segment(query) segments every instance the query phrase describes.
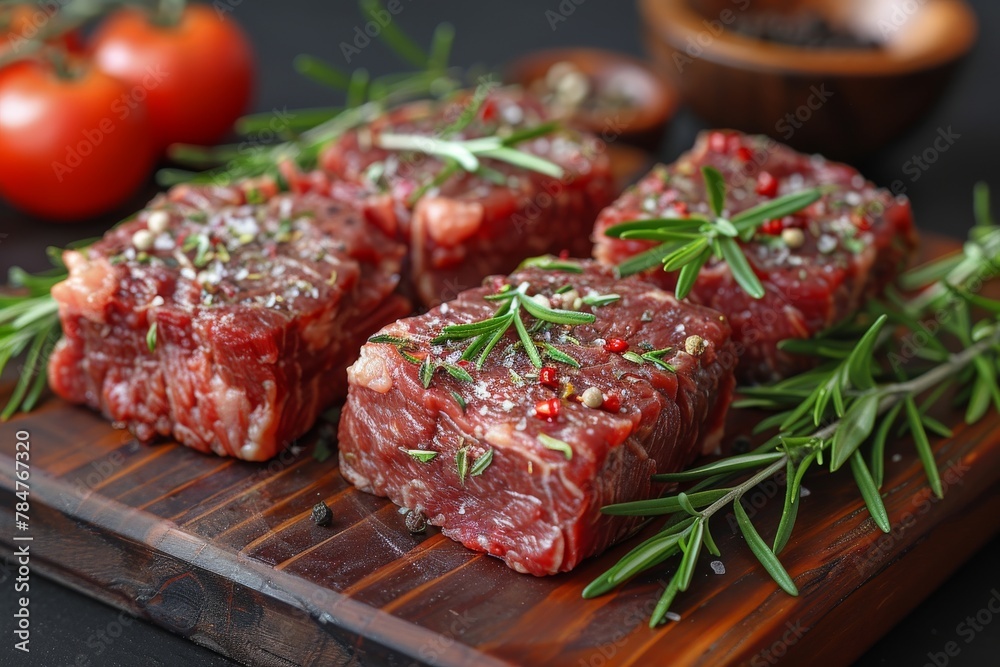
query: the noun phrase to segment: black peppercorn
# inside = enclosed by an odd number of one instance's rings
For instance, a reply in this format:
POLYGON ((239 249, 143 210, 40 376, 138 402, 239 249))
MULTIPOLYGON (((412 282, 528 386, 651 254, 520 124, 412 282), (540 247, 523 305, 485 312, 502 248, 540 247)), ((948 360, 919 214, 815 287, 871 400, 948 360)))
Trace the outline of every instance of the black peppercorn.
POLYGON ((331 511, 325 502, 318 502, 312 509, 312 519, 316 525, 323 526, 327 526, 332 522, 333 516, 331 511))
POLYGON ((405 524, 410 533, 423 533, 427 527, 426 517, 420 512, 416 512, 412 510, 407 510, 405 517, 405 524))

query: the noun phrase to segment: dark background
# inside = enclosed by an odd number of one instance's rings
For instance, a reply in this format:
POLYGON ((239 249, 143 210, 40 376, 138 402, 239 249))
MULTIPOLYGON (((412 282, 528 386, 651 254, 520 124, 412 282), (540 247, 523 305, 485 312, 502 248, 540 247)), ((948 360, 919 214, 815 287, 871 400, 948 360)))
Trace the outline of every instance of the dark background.
MULTIPOLYGON (((980 42, 936 109, 904 138, 857 166, 872 180, 884 184, 903 179, 921 229, 962 237, 971 223, 971 193, 974 182, 982 179, 1000 190, 1000 134, 993 129, 1000 118, 1000 46, 992 36, 1000 25, 1000 4, 992 0, 972 0, 980 20, 980 42), (931 145, 940 130, 950 129, 960 137, 915 183, 903 170, 906 162, 931 145)), ((642 55, 638 18, 633 2, 618 0, 576 0, 575 11, 552 30, 544 12, 559 7, 559 0, 484 2, 404 0, 398 22, 423 45, 428 43, 435 24, 447 19, 458 29, 452 60, 455 64, 498 66, 530 50, 554 46, 596 46, 642 55)), ((122 622, 117 611, 46 581, 32 578, 32 652, 29 659, 11 650, 9 636, 0 641, 0 664, 69 665, 83 654, 91 665, 228 665, 234 663, 140 621, 122 622)), ((326 90, 293 74, 291 62, 296 53, 309 53, 346 67, 338 45, 353 38, 354 27, 364 24, 353 2, 322 0, 216 0, 251 34, 258 56, 259 82, 255 111, 318 106, 340 102, 326 90)), ((861 665, 923 665, 949 641, 958 639, 962 650, 948 665, 993 665, 1000 652, 1000 616, 966 645, 956 634, 956 625, 985 607, 993 591, 1000 590, 1000 538, 993 541, 866 655, 861 665)), ((152 185, 116 214, 80 225, 54 225, 27 219, 0 205, 0 273, 15 264, 38 270, 46 265, 43 248, 99 234, 112 223, 143 204, 155 190, 152 185)), ((703 124, 683 109, 669 128, 659 157, 668 161, 689 146, 703 124)), ((402 70, 406 66, 382 45, 374 42, 355 57, 350 66, 365 67, 374 75, 402 70)), ((0 571, 1 614, 8 619, 13 595, 7 569, 0 571)))

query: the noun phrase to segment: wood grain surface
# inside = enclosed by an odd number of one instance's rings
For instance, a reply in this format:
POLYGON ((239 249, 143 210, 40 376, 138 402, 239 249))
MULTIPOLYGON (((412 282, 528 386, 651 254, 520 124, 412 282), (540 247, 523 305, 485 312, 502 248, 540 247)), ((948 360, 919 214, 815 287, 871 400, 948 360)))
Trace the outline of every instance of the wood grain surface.
MULTIPOLYGON (((888 537, 876 529, 848 475, 810 474, 796 531, 781 557, 802 593, 794 598, 781 593, 750 554, 731 516, 718 516, 713 524, 726 572, 717 574, 708 555, 699 562, 692 588, 673 605, 681 619, 654 631, 645 624, 674 564, 598 599, 582 600, 583 587, 636 543, 628 542, 564 575, 540 579, 514 573, 497 560, 465 549, 433 530, 411 536, 394 505, 351 488, 338 473, 335 455, 323 463, 315 460, 316 430, 269 464, 253 464, 204 456, 172 443, 142 445, 87 410, 50 398, 35 412, 0 425, 0 510, 5 526, 14 527, 16 433, 27 430, 31 441, 30 534, 34 570, 249 665, 548 665, 552 666, 774 664, 844 665, 850 663, 1000 529, 1000 419, 994 414, 973 427, 961 426, 958 413, 941 415, 956 427, 952 438, 933 442, 947 491, 943 501, 933 498, 909 439, 889 445, 884 500, 895 529, 888 537), (334 521, 325 528, 310 519, 311 507, 322 499, 332 508, 334 521)), ((781 511, 783 487, 768 481, 745 499, 763 535, 772 535, 781 511)), ((727 438, 750 431, 755 415, 733 411, 727 438)), ((13 528, 0 534, 0 549, 13 551, 13 528)))

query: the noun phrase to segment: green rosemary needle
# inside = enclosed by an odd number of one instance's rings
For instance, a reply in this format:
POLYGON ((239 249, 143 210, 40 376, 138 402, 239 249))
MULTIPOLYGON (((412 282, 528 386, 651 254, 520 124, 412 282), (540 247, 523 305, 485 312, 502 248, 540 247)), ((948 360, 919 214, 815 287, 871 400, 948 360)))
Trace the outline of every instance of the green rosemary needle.
MULTIPOLYGON (((471 323, 446 326, 430 343, 439 344, 467 340, 471 340, 460 358, 465 361, 476 359, 476 368, 481 369, 488 355, 511 327, 515 327, 521 343, 532 364, 538 368, 542 367, 542 359, 536 343, 522 319, 521 310, 525 311, 539 322, 571 326, 592 323, 597 319, 593 314, 553 308, 528 295, 530 284, 525 281, 515 288, 506 284, 498 293, 485 297, 489 300, 502 302, 491 318, 471 323)), ((552 359, 573 365, 578 363, 552 346, 544 348, 552 359)))
POLYGON ((722 175, 715 167, 702 167, 711 217, 692 215, 681 218, 658 218, 623 222, 604 231, 608 237, 635 240, 658 241, 660 245, 630 258, 618 266, 618 271, 623 276, 641 272, 661 263, 666 272, 679 272, 675 293, 679 299, 689 294, 702 267, 712 258, 727 263, 735 280, 745 292, 757 300, 765 295, 764 287, 750 265, 739 242, 750 241, 759 227, 766 221, 795 213, 821 198, 821 190, 814 188, 789 194, 758 205, 730 217, 724 217, 726 186, 722 175))
POLYGON ((976 208, 978 221, 962 253, 916 270, 924 290, 908 301, 897 295, 882 303, 874 303, 853 321, 795 347, 797 352, 816 354, 828 361, 819 368, 768 386, 745 388, 735 406, 768 409, 775 414, 761 422, 757 431, 775 431, 769 440, 750 453, 734 455, 682 472, 657 475, 655 481, 677 483, 697 481, 688 491, 669 496, 608 506, 601 511, 613 515, 669 517, 662 530, 634 548, 584 590, 585 598, 602 594, 636 575, 680 554, 681 559, 650 619, 651 627, 659 624, 690 580, 692 560, 702 546, 713 549, 708 527, 712 517, 731 506, 751 552, 781 588, 795 596, 796 583, 777 557, 793 532, 803 478, 813 465, 828 462, 832 472, 847 466, 877 529, 887 533, 892 529, 879 491, 883 478, 886 439, 898 419, 910 433, 934 494, 940 498, 944 492, 928 433, 950 433, 948 428, 930 416, 927 410, 955 386, 967 385, 958 395, 966 403, 966 422, 979 420, 992 405, 1000 411, 1000 303, 968 291, 983 279, 995 275, 1000 259, 1000 230, 989 216, 988 193, 977 187, 976 208), (786 489, 780 522, 771 542, 766 543, 739 502, 746 493, 781 471, 786 475, 786 489), (922 354, 931 364, 905 357, 904 333, 928 335, 919 319, 929 313, 937 315, 942 335, 962 351, 952 354, 941 341, 925 344, 922 354), (972 308, 987 315, 974 321, 972 308))

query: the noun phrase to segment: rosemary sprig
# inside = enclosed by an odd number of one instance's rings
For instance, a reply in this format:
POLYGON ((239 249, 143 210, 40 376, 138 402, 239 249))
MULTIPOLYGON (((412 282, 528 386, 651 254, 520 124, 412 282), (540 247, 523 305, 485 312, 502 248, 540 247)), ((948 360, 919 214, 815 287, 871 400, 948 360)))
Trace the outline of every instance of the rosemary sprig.
POLYGON ((969 292, 985 278, 995 275, 1000 256, 1000 244, 992 245, 1000 230, 989 218, 987 194, 979 187, 975 206, 980 220, 962 254, 919 269, 923 275, 937 278, 909 301, 897 296, 885 304, 876 304, 850 324, 842 326, 818 339, 801 343, 797 351, 817 354, 830 360, 821 367, 770 386, 746 389, 737 405, 774 411, 757 429, 775 431, 770 439, 754 451, 729 457, 679 473, 656 475, 655 481, 675 483, 698 481, 691 489, 667 497, 620 504, 602 508, 607 515, 668 516, 665 528, 632 550, 584 590, 585 598, 603 594, 634 576, 680 554, 680 561, 649 621, 652 627, 662 622, 674 598, 689 585, 693 556, 702 548, 714 549, 708 526, 712 517, 731 506, 751 551, 779 586, 795 596, 796 584, 778 558, 793 531, 804 476, 813 465, 827 462, 832 472, 847 466, 876 527, 886 533, 892 528, 881 495, 886 440, 897 419, 908 429, 933 491, 939 498, 944 492, 928 434, 950 431, 927 413, 951 389, 965 384, 970 388, 958 395, 967 404, 966 421, 980 420, 991 405, 1000 410, 1000 302, 969 292), (779 525, 769 544, 758 531, 739 502, 747 492, 783 470, 786 475, 786 491, 779 525), (941 341, 926 344, 923 356, 932 358, 930 366, 915 356, 903 357, 908 341, 899 338, 904 332, 929 335, 919 320, 933 312, 943 332, 962 349, 951 354, 941 341), (974 322, 971 308, 986 311, 986 316, 974 322))
MULTIPOLYGON (((395 53, 419 70, 370 79, 366 70, 357 69, 349 74, 315 57, 302 54, 295 59, 294 66, 299 73, 323 85, 346 93, 343 107, 297 110, 280 119, 279 133, 286 141, 268 145, 254 145, 254 141, 209 148, 177 144, 169 149, 171 158, 198 171, 168 168, 157 172, 157 180, 163 187, 185 182, 220 184, 267 175, 276 177, 279 185, 285 185, 277 170, 279 163, 291 161, 304 170, 313 168, 322 148, 346 131, 370 121, 394 105, 418 98, 446 96, 461 87, 461 80, 447 68, 455 32, 451 25, 441 24, 435 30, 429 50, 425 52, 393 22, 383 27, 378 36, 395 53)), ((236 123, 237 132, 254 139, 257 133, 275 131, 275 114, 265 113, 246 116, 236 123)), ((360 0, 361 12, 367 16, 386 11, 379 0, 360 0)))
POLYGON ((9 284, 14 290, 9 293, 0 294, 0 374, 8 362, 22 353, 26 353, 23 366, 13 392, 0 416, 0 420, 5 421, 20 409, 26 412, 33 408, 46 385, 46 365, 48 357, 61 332, 57 305, 49 293, 52 286, 66 277, 62 269, 54 269, 45 274, 31 275, 16 267, 9 272, 9 284))
POLYGON ((564 171, 559 165, 530 153, 514 148, 517 144, 555 131, 559 126, 555 123, 548 123, 503 137, 492 136, 463 140, 458 140, 415 134, 381 133, 375 140, 375 144, 386 150, 419 152, 446 160, 446 166, 450 166, 449 175, 459 168, 470 173, 480 173, 484 166, 479 160, 491 159, 511 164, 526 170, 535 171, 556 178, 562 178, 564 171))
POLYGON ((748 262, 739 241, 749 242, 763 222, 795 213, 821 198, 821 190, 814 188, 785 195, 730 216, 725 212, 726 186, 722 174, 714 167, 704 166, 701 171, 705 184, 711 216, 690 215, 682 218, 658 218, 630 221, 615 225, 604 231, 611 238, 656 241, 660 244, 623 262, 618 268, 620 275, 625 276, 644 271, 661 263, 666 272, 679 272, 677 285, 675 291, 678 298, 685 298, 690 292, 702 267, 712 258, 728 264, 735 280, 745 292, 758 300, 765 295, 764 287, 748 262))
MULTIPOLYGON (((471 323, 446 326, 430 343, 441 344, 458 341, 471 340, 460 358, 464 361, 476 360, 476 368, 481 369, 488 355, 513 325, 532 364, 539 369, 544 365, 536 343, 522 318, 521 311, 525 311, 539 323, 575 326, 581 324, 593 323, 596 319, 593 314, 554 308, 528 294, 530 283, 523 282, 515 288, 508 284, 495 294, 487 296, 488 300, 502 302, 491 318, 471 323)), ((553 360, 573 365, 578 363, 554 347, 547 346, 543 348, 553 360)))

